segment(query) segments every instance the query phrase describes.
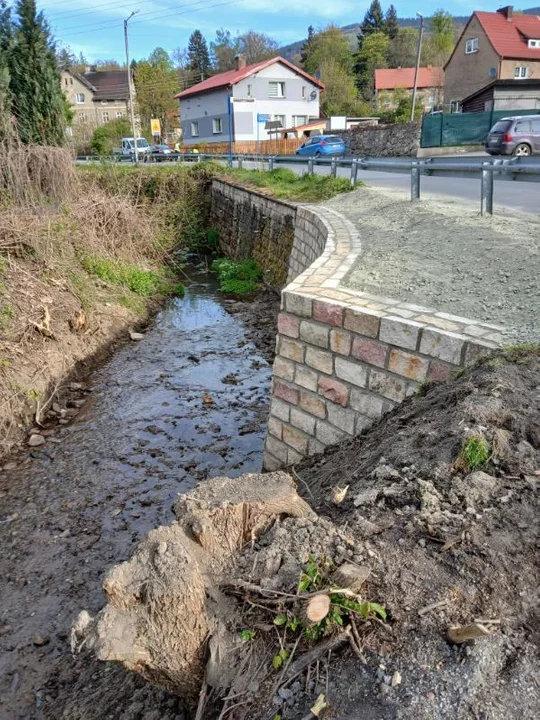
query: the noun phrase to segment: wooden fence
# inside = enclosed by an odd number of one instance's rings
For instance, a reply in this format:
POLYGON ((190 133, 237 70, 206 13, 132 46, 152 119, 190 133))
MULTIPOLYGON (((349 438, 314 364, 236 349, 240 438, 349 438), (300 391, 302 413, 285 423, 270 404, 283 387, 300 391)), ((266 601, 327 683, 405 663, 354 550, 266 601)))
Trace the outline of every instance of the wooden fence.
MULTIPOLYGON (((303 140, 294 138, 295 139, 276 139, 256 141, 233 142, 233 154, 239 154, 280 155, 293 155, 298 147, 302 144, 303 140)), ((202 143, 194 145, 182 145, 181 152, 190 152, 196 147, 200 153, 217 154, 224 154, 229 153, 230 147, 228 142, 222 142, 220 143, 202 143)))

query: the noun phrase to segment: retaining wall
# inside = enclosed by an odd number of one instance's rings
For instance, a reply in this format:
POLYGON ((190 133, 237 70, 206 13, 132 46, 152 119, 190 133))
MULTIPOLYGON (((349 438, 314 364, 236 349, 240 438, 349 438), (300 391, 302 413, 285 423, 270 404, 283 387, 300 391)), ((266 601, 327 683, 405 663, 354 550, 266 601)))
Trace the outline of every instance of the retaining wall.
POLYGON ((212 221, 219 231, 220 246, 227 255, 239 259, 254 257, 264 270, 266 280, 278 290, 288 283, 282 293, 272 385, 271 405, 264 457, 264 469, 271 470, 296 463, 303 457, 320 452, 327 446, 357 435, 418 389, 422 382, 447 379, 457 369, 502 345, 501 327, 342 287, 341 283, 361 251, 361 237, 354 225, 332 209, 319 206, 298 206, 273 199, 254 191, 214 179, 212 187, 212 221))
POLYGON ((347 155, 357 155, 379 157, 387 157, 416 156, 420 145, 421 128, 419 124, 415 122, 399 123, 388 125, 379 125, 373 126, 359 125, 348 131, 339 132, 345 142, 347 155))
POLYGON ((302 457, 320 452, 327 446, 357 435, 419 388, 424 381, 447 379, 456 368, 465 366, 502 343, 501 327, 430 310, 426 308, 341 287, 341 283, 361 249, 361 240, 355 227, 347 220, 327 207, 299 208, 291 258, 290 282, 282 294, 282 311, 278 320, 278 334, 274 366, 271 405, 263 468, 270 470, 298 462, 302 457), (309 264, 318 247, 324 248, 320 256, 309 264))

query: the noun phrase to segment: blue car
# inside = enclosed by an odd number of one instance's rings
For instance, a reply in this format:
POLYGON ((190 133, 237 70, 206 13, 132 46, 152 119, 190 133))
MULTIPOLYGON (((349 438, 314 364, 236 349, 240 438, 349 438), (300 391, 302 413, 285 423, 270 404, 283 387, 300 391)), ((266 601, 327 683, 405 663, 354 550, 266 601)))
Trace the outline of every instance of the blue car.
POLYGON ((336 135, 316 135, 306 140, 296 151, 296 155, 319 157, 333 155, 341 155, 345 153, 345 144, 342 138, 336 135))

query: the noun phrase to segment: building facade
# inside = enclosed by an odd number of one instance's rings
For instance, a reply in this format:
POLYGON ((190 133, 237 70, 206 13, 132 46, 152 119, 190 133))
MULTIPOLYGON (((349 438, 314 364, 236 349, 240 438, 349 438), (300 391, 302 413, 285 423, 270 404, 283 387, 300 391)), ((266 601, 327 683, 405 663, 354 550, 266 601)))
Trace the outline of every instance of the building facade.
MULTIPOLYGON (((375 99, 379 110, 392 110, 396 108, 404 93, 411 95, 414 86, 415 68, 379 69, 375 70, 375 99)), ((422 107, 427 112, 437 108, 443 102, 444 72, 440 67, 427 66, 418 68, 417 84, 416 107, 422 107)))
POLYGON ((462 112, 483 112, 500 111, 517 112, 525 110, 540 110, 540 76, 538 79, 518 80, 502 80, 493 82, 475 93, 462 100, 461 105, 462 112))
POLYGON ((319 81, 300 70, 287 61, 278 57, 247 67, 239 55, 236 70, 214 76, 190 88, 176 96, 180 101, 180 111, 183 143, 192 145, 228 141, 231 137, 235 142, 265 140, 276 137, 278 129, 304 125, 311 119, 319 117, 320 93, 324 87, 319 81))
POLYGON ((494 12, 474 12, 466 25, 445 67, 444 112, 456 112, 460 110, 462 100, 497 80, 524 80, 540 78, 540 17, 515 13, 511 5, 494 12))

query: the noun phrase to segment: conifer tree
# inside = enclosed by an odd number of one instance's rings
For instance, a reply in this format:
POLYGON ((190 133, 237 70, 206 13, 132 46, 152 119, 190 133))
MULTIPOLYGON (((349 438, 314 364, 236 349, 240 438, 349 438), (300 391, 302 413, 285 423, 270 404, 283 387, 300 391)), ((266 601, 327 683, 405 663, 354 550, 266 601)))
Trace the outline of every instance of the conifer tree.
POLYGON ((301 50, 300 59, 300 65, 304 70, 310 53, 312 49, 313 41, 315 34, 314 28, 311 24, 308 28, 308 35, 306 40, 302 46, 301 50))
POLYGON ((399 29, 396 7, 392 3, 388 9, 385 16, 384 29, 385 32, 392 41, 397 37, 399 29))
POLYGON ((365 15, 360 27, 360 32, 357 37, 358 41, 358 49, 360 50, 366 37, 374 33, 386 33, 385 22, 380 0, 373 0, 365 15))
POLYGON ((4 0, 0 0, 0 5, 0 139, 6 129, 5 123, 7 123, 10 114, 11 104, 8 59, 11 49, 12 36, 10 18, 10 9, 4 0))
POLYGON ((62 92, 60 74, 57 63, 55 46, 48 26, 42 12, 37 12, 35 0, 18 0, 16 7, 17 18, 13 24, 13 39, 11 51, 8 58, 12 104, 12 113, 16 118, 20 137, 23 142, 50 145, 62 145, 65 138, 65 100, 62 92))
POLYGON ((201 81, 210 76, 211 72, 211 62, 207 44, 205 39, 199 30, 195 30, 191 35, 189 39, 188 48, 189 70, 199 74, 201 81))

